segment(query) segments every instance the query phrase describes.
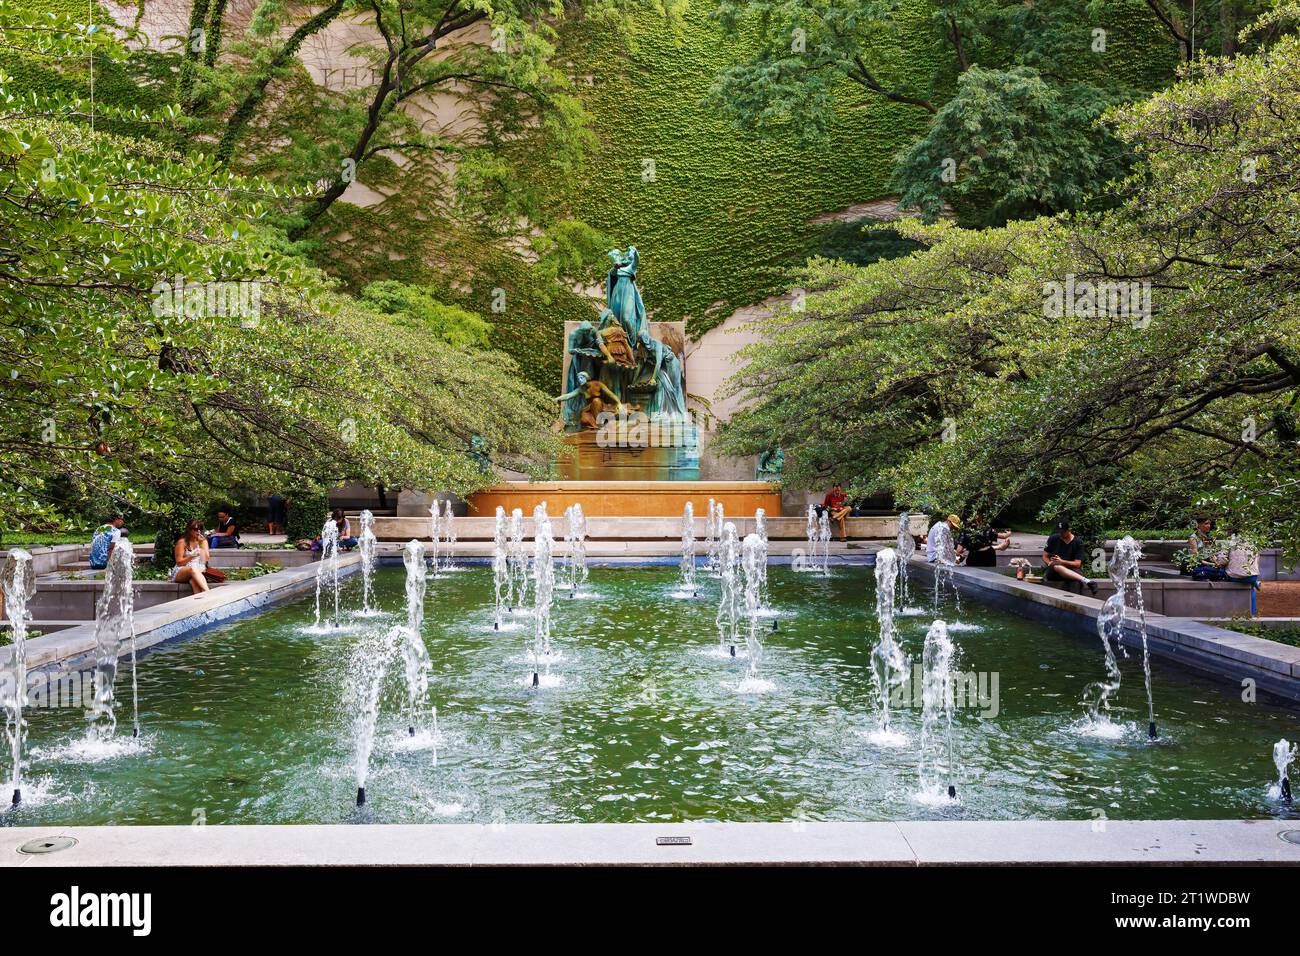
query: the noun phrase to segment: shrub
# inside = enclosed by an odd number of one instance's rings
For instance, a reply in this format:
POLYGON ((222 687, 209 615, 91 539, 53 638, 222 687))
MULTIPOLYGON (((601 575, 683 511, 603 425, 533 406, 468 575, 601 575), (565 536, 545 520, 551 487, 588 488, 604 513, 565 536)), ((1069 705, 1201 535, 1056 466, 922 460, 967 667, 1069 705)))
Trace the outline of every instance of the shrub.
POLYGON ((287 497, 287 512, 286 533, 289 541, 294 541, 304 538, 313 538, 319 533, 329 513, 329 499, 327 493, 318 489, 309 489, 290 493, 287 497))

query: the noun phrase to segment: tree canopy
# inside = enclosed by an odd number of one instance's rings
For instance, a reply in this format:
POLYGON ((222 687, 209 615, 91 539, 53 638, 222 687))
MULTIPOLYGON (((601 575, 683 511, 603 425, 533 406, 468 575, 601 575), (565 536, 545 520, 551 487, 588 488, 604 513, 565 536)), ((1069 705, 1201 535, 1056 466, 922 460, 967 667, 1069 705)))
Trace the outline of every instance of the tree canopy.
POLYGON ((733 34, 755 29, 761 39, 755 54, 720 72, 713 87, 712 101, 738 124, 764 133, 822 140, 837 108, 870 108, 884 102, 904 104, 930 119, 923 135, 895 158, 894 179, 902 201, 932 220, 950 206, 966 225, 1000 224, 1012 218, 1076 209, 1125 171, 1129 157, 1119 142, 1095 122, 1106 108, 1147 92, 1163 79, 1158 52, 1159 20, 1138 0, 1049 0, 1033 3, 1009 0, 723 0, 719 20, 733 34), (929 63, 905 56, 897 37, 919 31, 929 35, 936 55, 929 63), (1138 71, 1120 69, 1122 63, 1141 65, 1138 71))
POLYGON ((1092 523, 1185 517, 1189 509, 1218 504, 1265 536, 1300 551, 1300 527, 1294 507, 1300 464, 1296 411, 1300 396, 1300 314, 1297 310, 1300 162, 1300 40, 1287 34, 1259 52, 1233 58, 1197 58, 1174 88, 1106 114, 1111 130, 1139 161, 1112 211, 1013 222, 987 231, 912 221, 894 227, 925 247, 908 257, 861 267, 825 260, 811 262, 801 282, 809 291, 805 305, 767 319, 731 387, 749 403, 722 432, 723 445, 734 453, 783 446, 791 479, 811 486, 830 475, 850 476, 857 492, 892 489, 904 504, 995 513, 1017 499, 1039 501, 1044 519, 1066 512, 1092 523))
MULTIPOLYGON (((177 113, 114 109, 75 94, 20 91, 3 75, 0 82, 0 351, 0 527, 62 516, 90 496, 159 511, 175 499, 227 494, 232 488, 330 487, 345 482, 470 490, 483 480, 469 447, 475 435, 487 442, 496 460, 523 469, 547 459, 551 411, 540 394, 519 383, 507 358, 470 347, 465 334, 481 343, 484 323, 476 315, 439 315, 414 292, 388 287, 386 296, 359 302, 339 293, 266 222, 266 209, 286 194, 269 183, 236 175, 208 157, 178 151, 164 140, 110 131, 113 125, 165 129, 177 113)), ((0 39, 72 73, 87 68, 89 55, 108 61, 128 55, 109 33, 64 16, 5 11, 0 39)))

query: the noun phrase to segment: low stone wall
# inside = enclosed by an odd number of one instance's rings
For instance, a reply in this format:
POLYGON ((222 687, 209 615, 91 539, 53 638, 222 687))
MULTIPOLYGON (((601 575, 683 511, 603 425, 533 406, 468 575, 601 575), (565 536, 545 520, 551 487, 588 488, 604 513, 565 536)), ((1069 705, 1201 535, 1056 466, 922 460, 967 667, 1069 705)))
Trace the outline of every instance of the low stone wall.
MULTIPOLYGON (((34 574, 39 575, 55 573, 68 563, 77 559, 78 555, 87 550, 85 546, 76 544, 67 544, 44 547, 21 548, 31 555, 34 574)), ((0 564, 2 564, 10 549, 0 550, 0 564)))
MULTIPOLYGON (((586 518, 588 540, 611 540, 638 541, 681 541, 682 518, 636 517, 593 517, 586 518)), ((430 536, 430 520, 426 517, 375 517, 375 534, 380 541, 428 540, 430 536)), ((846 531, 851 539, 893 541, 897 536, 898 518, 894 516, 867 516, 846 519, 846 531)), ((458 542, 492 541, 495 533, 495 517, 461 517, 453 519, 458 542)), ((768 517, 765 522, 770 540, 806 541, 806 517, 768 517)), ((726 520, 735 524, 741 538, 755 530, 755 518, 751 515, 737 517, 727 516, 726 520)), ((708 518, 697 513, 693 527, 698 546, 704 543, 708 518)), ((567 532, 567 522, 562 514, 551 516, 552 534, 561 540, 567 532)), ((925 517, 917 514, 908 522, 913 534, 925 533, 925 517)), ((523 520, 523 535, 530 540, 535 532, 530 512, 523 520)))
MULTIPOLYGON (((202 595, 192 595, 137 609, 134 618, 137 649, 144 649, 295 597, 314 588, 317 568, 313 565, 274 573, 246 581, 229 582, 202 595)), ((93 658, 95 650, 95 624, 90 622, 26 641, 27 662, 33 682, 53 671, 74 670, 87 665, 93 658)), ((340 574, 351 574, 360 567, 360 554, 340 556, 340 574)), ((0 670, 8 668, 12 657, 12 646, 0 647, 0 670)), ((143 582, 140 587, 158 582, 143 582)))
MULTIPOLYGON (((1300 702, 1300 648, 1219 628, 1192 618, 1147 613, 1148 646, 1152 655, 1176 662, 1210 675, 1235 682, 1251 679, 1259 691, 1293 702, 1300 702)), ((958 589, 983 602, 1097 641, 1096 619, 1103 601, 1046 585, 1022 582, 993 569, 953 568, 953 582, 958 589)), ((1142 647, 1135 611, 1128 611, 1121 640, 1130 647, 1142 647)), ((933 582, 934 567, 919 557, 910 562, 911 573, 920 581, 933 582)))
POLYGON ((693 821, 669 823, 294 825, 208 825, 197 838, 192 826, 0 827, 0 855, 18 862, 21 844, 56 833, 72 837, 77 843, 57 853, 28 857, 21 865, 44 867, 142 866, 485 866, 880 865, 913 867, 982 864, 1019 865, 1216 865, 1245 863, 1294 866, 1300 863, 1300 846, 1281 837, 1295 822, 1284 820, 1109 820, 1101 829, 1092 821, 947 821, 751 823, 693 821))
MULTIPOLYGON (((1220 617, 1249 616, 1252 610, 1252 589, 1249 585, 1232 582, 1199 582, 1175 573, 1142 579, 1143 602, 1147 612, 1176 617, 1220 617)), ((1115 593, 1116 589, 1111 580, 1097 580, 1097 598, 1103 601, 1115 593)), ((1044 585, 1080 595, 1087 593, 1085 585, 1072 583, 1068 585, 1044 585)), ((1014 575, 999 571, 1007 576, 1014 579, 1014 575)))

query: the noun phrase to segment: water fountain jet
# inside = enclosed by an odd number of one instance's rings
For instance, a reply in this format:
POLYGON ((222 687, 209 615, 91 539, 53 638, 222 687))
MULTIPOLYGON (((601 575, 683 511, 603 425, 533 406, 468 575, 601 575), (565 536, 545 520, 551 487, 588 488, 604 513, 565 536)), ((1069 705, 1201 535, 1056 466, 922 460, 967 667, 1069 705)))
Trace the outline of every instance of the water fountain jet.
POLYGON ((761 608, 761 590, 766 554, 764 543, 755 532, 745 537, 742 546, 742 563, 744 574, 744 603, 749 626, 746 641, 748 658, 747 679, 758 680, 760 675, 759 666, 761 662, 763 649, 758 637, 758 621, 761 608))
POLYGON ((915 542, 910 532, 910 513, 904 509, 899 516, 899 524, 896 539, 896 549, 898 561, 898 569, 899 603, 903 608, 907 607, 910 600, 909 575, 909 562, 916 549, 915 542))
POLYGON ((1289 778, 1289 768, 1296 755, 1297 749, 1296 745, 1290 743, 1283 737, 1273 745, 1273 759, 1278 772, 1278 796, 1287 805, 1292 804, 1292 793, 1289 778))
POLYGON ((552 527, 544 503, 537 506, 534 512, 534 546, 533 569, 534 599, 534 637, 533 650, 534 668, 532 678, 532 687, 539 687, 543 664, 549 673, 551 650, 551 608, 555 581, 553 549, 552 527))
POLYGON ((514 508, 511 513, 509 525, 509 543, 507 551, 507 560, 509 571, 509 610, 512 614, 516 609, 525 606, 528 586, 528 560, 524 545, 523 520, 522 508, 514 508))
POLYGON ((682 549, 680 562, 681 580, 680 590, 685 593, 690 593, 693 598, 698 596, 695 580, 695 550, 694 527, 694 511, 692 502, 687 501, 684 506, 682 521, 681 536, 682 549))
POLYGON ((739 587, 740 559, 740 545, 735 524, 726 521, 722 526, 718 551, 718 563, 720 579, 720 602, 715 620, 718 628, 720 647, 730 647, 730 656, 735 657, 735 646, 738 640, 740 592, 739 587))
POLYGON ((431 667, 427 650, 423 642, 422 628, 427 581, 425 572, 424 549, 423 542, 413 538, 405 547, 403 558, 406 574, 405 582, 407 617, 402 643, 402 650, 407 691, 408 734, 414 738, 421 713, 421 708, 428 695, 431 667))
POLYGON ((907 658, 898 643, 895 619, 895 583, 898 570, 898 558, 893 549, 885 548, 877 552, 875 568, 876 590, 876 615, 878 623, 878 639, 871 656, 872 678, 878 701, 876 741, 883 744, 902 743, 901 739, 891 728, 890 700, 893 690, 906 679, 908 664, 907 658))
POLYGON ((1125 536, 1117 542, 1107 571, 1117 591, 1105 600, 1097 618, 1097 628, 1103 644, 1106 680, 1090 684, 1085 688, 1084 697, 1092 728, 1104 728, 1109 722, 1108 714, 1110 700, 1120 686, 1121 676, 1114 650, 1116 644, 1127 657, 1123 642, 1123 634, 1130 582, 1139 619, 1139 629, 1142 643, 1144 677, 1148 708, 1148 738, 1154 740, 1158 736, 1154 713, 1146 619, 1139 574, 1140 546, 1131 536, 1125 536))
POLYGON ((829 576, 829 551, 831 536, 829 509, 823 509, 818 520, 817 541, 821 554, 820 574, 829 576))
POLYGON ((366 785, 378 719, 381 689, 389 666, 398 646, 405 642, 407 626, 395 625, 385 630, 378 630, 364 634, 353 647, 349 658, 346 700, 356 707, 353 723, 354 747, 354 772, 357 791, 356 806, 361 807, 366 801, 366 785))
POLYGON ((360 527, 359 544, 363 590, 362 599, 362 614, 367 616, 375 613, 373 584, 377 560, 377 541, 374 531, 374 514, 368 509, 363 509, 360 514, 359 521, 360 527))
POLYGON ((500 631, 503 605, 506 599, 509 586, 509 569, 507 549, 507 531, 505 511, 502 506, 496 506, 495 517, 493 556, 494 619, 493 630, 500 631))
POLYGON ((956 799, 956 790, 952 780, 954 772, 954 749, 953 726, 954 696, 952 665, 956 650, 950 638, 945 620, 935 620, 926 635, 923 653, 922 724, 921 732, 919 774, 923 796, 944 792, 943 779, 947 779, 946 792, 949 799, 956 799))
POLYGON ((321 553, 317 564, 315 584, 315 629, 322 627, 321 600, 322 585, 327 573, 333 592, 334 616, 330 625, 338 627, 339 597, 339 530, 335 521, 329 517, 322 528, 321 535, 321 553))
POLYGON ((105 570, 105 586, 97 606, 95 626, 96 648, 96 664, 94 678, 94 697, 87 714, 91 735, 102 741, 113 736, 116 729, 116 714, 115 683, 123 647, 129 640, 131 648, 133 693, 133 737, 139 736, 138 683, 135 673, 136 649, 133 621, 134 591, 133 587, 134 557, 133 548, 129 540, 122 538, 115 545, 105 570))
POLYGON ((27 701, 26 639, 28 616, 28 605, 35 593, 35 575, 30 553, 22 549, 12 549, 7 556, 0 576, 6 616, 11 623, 13 644, 10 664, 9 685, 5 690, 6 730, 10 742, 13 767, 13 782, 12 806, 18 806, 22 799, 22 758, 25 724, 23 709, 27 701))

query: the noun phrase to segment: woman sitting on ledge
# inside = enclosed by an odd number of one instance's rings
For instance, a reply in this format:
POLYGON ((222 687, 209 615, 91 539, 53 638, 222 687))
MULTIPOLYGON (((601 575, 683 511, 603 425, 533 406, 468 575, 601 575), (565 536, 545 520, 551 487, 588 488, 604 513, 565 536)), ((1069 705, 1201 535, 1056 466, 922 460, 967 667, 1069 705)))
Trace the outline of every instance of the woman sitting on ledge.
POLYGON ((184 533, 176 542, 174 552, 174 566, 170 576, 171 580, 180 583, 188 582, 196 596, 210 589, 204 574, 209 556, 208 544, 199 521, 191 520, 187 525, 184 533))

